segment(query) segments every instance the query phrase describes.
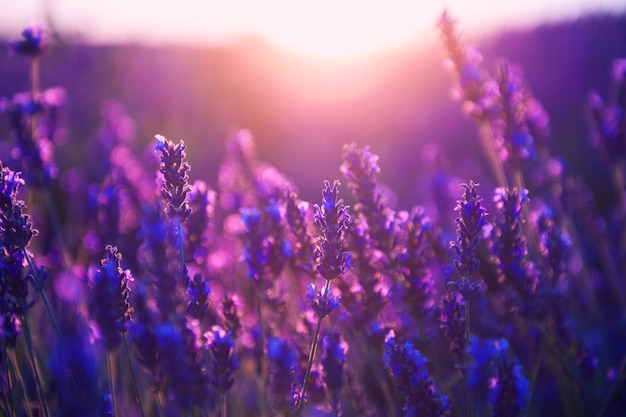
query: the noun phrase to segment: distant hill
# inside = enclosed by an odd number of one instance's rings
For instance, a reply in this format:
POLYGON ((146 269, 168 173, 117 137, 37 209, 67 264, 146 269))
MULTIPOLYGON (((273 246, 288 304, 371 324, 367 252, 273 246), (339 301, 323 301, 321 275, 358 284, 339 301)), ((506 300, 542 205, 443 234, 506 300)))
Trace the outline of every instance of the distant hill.
MULTIPOLYGON (((137 151, 151 145, 155 132, 188 142, 192 178, 205 178, 211 185, 216 183, 216 166, 221 157, 225 138, 239 127, 250 128, 257 138, 260 157, 273 163, 299 184, 303 198, 318 200, 322 179, 340 178, 339 168, 342 143, 355 141, 360 144, 371 144, 373 151, 381 156, 382 180, 394 185, 403 206, 418 202, 425 197, 420 190, 423 172, 420 154, 423 143, 437 143, 446 155, 452 176, 457 166, 481 162, 473 125, 463 117, 459 108, 449 97, 450 78, 442 69, 440 51, 418 47, 413 51, 398 51, 362 60, 340 70, 281 53, 256 39, 227 48, 149 48, 135 45, 119 46, 58 45, 49 50, 42 61, 42 86, 62 85, 67 89, 69 100, 66 111, 67 141, 59 151, 59 157, 69 165, 78 164, 86 142, 95 136, 99 123, 99 108, 107 100, 117 100, 125 104, 130 115, 137 122, 137 151)), ((553 124, 554 153, 564 156, 567 162, 590 176, 597 161, 589 158, 584 115, 585 98, 590 89, 597 89, 605 98, 608 94, 612 59, 626 55, 626 16, 604 15, 586 17, 575 21, 539 26, 527 32, 508 32, 479 43, 487 64, 503 55, 523 66, 528 84, 550 113, 553 124)), ((9 96, 28 87, 28 62, 18 57, 7 57, 5 46, 0 57, 0 96, 9 96)), ((6 124, 0 122, 0 138, 7 138, 6 124)), ((592 185, 601 193, 601 182, 589 176, 592 185)))

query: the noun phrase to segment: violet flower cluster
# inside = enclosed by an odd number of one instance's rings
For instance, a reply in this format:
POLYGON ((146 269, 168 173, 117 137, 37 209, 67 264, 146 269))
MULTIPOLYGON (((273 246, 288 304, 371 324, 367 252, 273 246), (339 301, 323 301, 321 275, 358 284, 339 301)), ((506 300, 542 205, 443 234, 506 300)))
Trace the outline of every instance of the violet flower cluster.
MULTIPOLYGON (((490 73, 486 58, 464 45, 448 12, 438 21, 457 97, 476 124, 487 154, 463 155, 496 167, 493 179, 479 163, 442 168, 415 179, 416 184, 439 184, 434 204, 426 196, 402 208, 409 195, 389 199, 395 184, 382 184, 378 176, 389 162, 375 153, 376 145, 345 144, 337 165, 352 195, 340 198, 340 180, 321 182, 322 200, 315 205, 278 166, 262 160, 251 131, 239 130, 228 139, 213 179, 202 166, 192 170, 186 155, 204 152, 194 137, 175 143, 158 134, 145 153, 130 113, 114 102, 104 104, 101 124, 86 146, 84 160, 69 162, 76 149, 57 140, 59 131, 73 131, 58 124, 64 90, 41 90, 34 76, 31 91, 0 99, 0 109, 11 137, 0 149, 0 416, 242 417, 247 416, 539 416, 626 415, 624 396, 626 346, 624 285, 626 242, 624 111, 626 100, 626 64, 615 61, 612 98, 606 105, 596 93, 590 106, 591 134, 606 165, 616 197, 603 208, 585 194, 584 177, 574 180, 565 161, 554 167, 546 113, 524 80, 521 69, 501 58, 490 73), (448 192, 450 178, 477 178, 462 184, 456 205, 448 192)), ((13 54, 26 56, 34 74, 45 60, 45 33, 31 26, 10 47, 13 54)))

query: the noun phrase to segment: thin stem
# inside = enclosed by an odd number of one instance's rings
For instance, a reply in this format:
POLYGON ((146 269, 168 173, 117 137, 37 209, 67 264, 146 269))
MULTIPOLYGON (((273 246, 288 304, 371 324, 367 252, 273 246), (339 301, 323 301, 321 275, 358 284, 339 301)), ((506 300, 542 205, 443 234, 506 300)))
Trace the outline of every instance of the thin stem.
POLYGON ((487 156, 499 186, 508 188, 508 184, 502 164, 496 150, 493 135, 491 128, 487 122, 482 122, 479 127, 479 136, 484 150, 487 156))
POLYGON ((48 210, 50 219, 59 247, 59 251, 60 251, 64 269, 68 270, 67 269, 70 264, 69 256, 67 254, 67 245, 66 245, 63 237, 63 233, 57 210, 55 205, 52 200, 51 191, 49 187, 44 188, 44 196, 48 210))
POLYGON ((470 335, 470 298, 468 293, 465 297, 465 365, 465 373, 466 393, 468 413, 468 417, 473 417, 474 415, 473 402, 472 397, 471 386, 469 378, 470 356, 468 351, 470 335))
POLYGON ((163 411, 164 406, 163 405, 163 401, 162 396, 159 390, 155 390, 157 391, 154 391, 155 401, 157 410, 157 414, 159 417, 163 417, 164 416, 163 411))
POLYGON ((145 417, 145 413, 143 407, 141 397, 141 392, 138 381, 129 352, 126 333, 123 333, 122 336, 123 344, 125 355, 128 361, 128 365, 130 369, 134 387, 136 396, 136 400, 139 407, 141 416, 145 417))
MULTIPOLYGON (((8 354, 8 350, 6 344, 6 340, 3 340, 3 349, 7 379, 7 391, 8 399, 5 398, 5 402, 11 417, 15 417, 15 405, 13 397, 14 388, 13 387, 13 380, 12 376, 10 359, 8 354)), ((3 394, 4 396, 4 390, 2 390, 3 394)))
POLYGON ((265 339, 262 309, 262 293, 261 284, 258 282, 257 291, 257 310, 259 325, 259 341, 261 348, 261 354, 259 357, 259 364, 261 376, 260 383, 261 399, 260 397, 261 405, 262 415, 266 415, 267 397, 267 392, 266 390, 268 374, 267 362, 265 359, 265 352, 264 352, 266 343, 265 339))
MULTIPOLYGON (((22 393, 22 398, 24 403, 24 407, 28 416, 29 417, 33 417, 32 411, 28 401, 24 378, 19 367, 17 357, 13 348, 7 350, 9 356, 9 361, 11 362, 11 366, 14 372, 21 389, 22 393)), ((13 411, 15 415, 15 410, 13 410, 13 411)))
POLYGON ((114 357, 114 352, 111 350, 107 350, 106 355, 106 362, 108 381, 110 393, 112 401, 113 413, 114 416, 118 415, 117 401, 116 399, 115 380, 114 357))
POLYGON ((221 396, 221 417, 227 417, 227 396, 226 398, 227 393, 222 393, 221 396))
POLYGON ((179 250, 179 256, 181 267, 181 271, 185 271, 185 266, 184 243, 182 221, 182 220, 178 218, 176 219, 177 227, 177 235, 179 250))
MULTIPOLYGON (((299 399, 298 400, 299 403, 305 401, 307 389, 309 384, 312 367, 318 346, 319 342, 319 336, 321 328, 322 317, 318 316, 316 327, 309 355, 307 367, 299 399)), ((325 288, 322 293, 327 295, 330 287, 330 280, 326 280, 325 288)))
POLYGON ((52 323, 54 330, 59 341, 61 341, 62 337, 59 325, 53 312, 48 298, 44 289, 40 284, 41 277, 39 276, 39 272, 36 267, 30 255, 26 249, 24 249, 23 252, 33 275, 37 283, 36 287, 43 301, 48 315, 52 323))
POLYGON ((44 412, 44 416, 50 416, 49 409, 43 386, 40 369, 34 351, 34 347, 30 330, 25 314, 21 314, 21 323, 27 346, 28 353, 33 371, 36 387, 44 412))

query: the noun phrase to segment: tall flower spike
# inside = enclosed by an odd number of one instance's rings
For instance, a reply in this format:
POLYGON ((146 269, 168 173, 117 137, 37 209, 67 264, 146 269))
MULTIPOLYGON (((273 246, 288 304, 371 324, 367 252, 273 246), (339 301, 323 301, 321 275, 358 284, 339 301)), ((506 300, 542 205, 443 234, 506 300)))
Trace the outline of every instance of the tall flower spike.
POLYGON ((477 189, 479 185, 470 180, 469 184, 460 184, 465 189, 461 199, 457 201, 457 205, 455 209, 459 214, 456 220, 457 228, 457 241, 450 244, 454 251, 457 257, 454 262, 454 266, 463 277, 469 277, 478 270, 480 263, 477 257, 477 252, 482 232, 484 227, 487 223, 486 218, 487 211, 482 204, 482 200, 477 193, 477 189))
POLYGON ((370 152, 369 146, 359 148, 353 143, 344 146, 343 160, 340 170, 348 180, 350 189, 358 202, 356 210, 364 216, 367 222, 369 230, 369 235, 377 249, 390 256, 392 246, 393 218, 393 211, 388 208, 386 199, 378 182, 377 176, 381 172, 378 163, 378 156, 370 152))
POLYGON ((509 363, 506 358, 502 358, 497 366, 497 376, 493 385, 492 395, 493 417, 521 417, 525 416, 526 405, 527 401, 530 396, 530 386, 529 382, 522 373, 522 368, 520 364, 515 362, 509 363))
POLYGON ((213 339, 210 345, 210 349, 213 355, 213 377, 212 382, 219 394, 225 394, 232 386, 234 381, 232 377, 233 372, 239 368, 238 356, 233 353, 235 344, 231 336, 231 332, 227 332, 222 329, 218 328, 214 330, 213 339))
POLYGON ((102 259, 100 268, 96 273, 92 280, 90 311, 93 319, 99 327, 104 344, 107 350, 113 349, 121 343, 121 334, 126 332, 132 319, 131 315, 133 310, 130 305, 129 300, 130 291, 128 287, 128 282, 134 280, 129 270, 124 271, 119 265, 122 257, 117 248, 109 245, 106 249, 106 258, 102 259))
POLYGON ((166 209, 167 214, 171 217, 180 217, 181 221, 186 219, 192 211, 187 200, 187 194, 191 189, 188 183, 188 172, 190 169, 189 165, 184 161, 186 148, 182 140, 177 145, 160 135, 156 135, 156 151, 161 152, 160 161, 161 161, 159 170, 163 175, 163 184, 161 188, 161 192, 167 204, 166 209))
POLYGON ((455 286, 449 285, 446 294, 442 298, 439 308, 440 312, 440 327, 449 342, 449 350, 456 356, 458 360, 462 359, 465 352, 466 337, 465 333, 465 311, 466 307, 464 298, 455 286))
POLYGON ((530 313, 530 303, 535 294, 538 278, 537 271, 533 263, 527 260, 527 245, 523 230, 522 205, 528 202, 527 192, 524 188, 521 192, 516 189, 497 188, 494 197, 499 216, 495 223, 493 234, 493 251, 500 275, 499 281, 507 283, 517 292, 524 304, 526 310, 530 313))
POLYGON ((37 232, 32 226, 29 216, 24 213, 25 203, 21 200, 17 200, 17 195, 19 186, 24 184, 19 172, 15 172, 6 167, 2 167, 0 162, 0 246, 4 247, 9 254, 13 255, 23 251, 27 246, 31 239, 37 232))
POLYGON ((351 216, 347 212, 348 206, 344 206, 343 200, 338 198, 338 189, 340 182, 336 179, 331 187, 330 181, 325 181, 325 187, 323 191, 323 206, 315 205, 315 220, 319 223, 322 233, 319 239, 319 243, 316 248, 317 270, 326 280, 331 280, 342 274, 346 268, 351 268, 350 260, 351 256, 350 252, 344 251, 344 234, 351 216))
POLYGON ((403 409, 405 417, 428 416, 443 416, 447 409, 451 408, 446 395, 437 393, 435 386, 426 369, 427 358, 422 355, 410 342, 396 343, 395 337, 390 337, 385 343, 385 351, 383 360, 395 379, 398 388, 406 399, 403 409))
POLYGON ((322 377, 330 395, 331 409, 335 415, 340 415, 340 395, 343 388, 345 376, 344 373, 344 366, 346 359, 346 354, 345 349, 340 340, 340 333, 335 330, 331 330, 326 336, 324 344, 325 350, 325 355, 321 362, 323 369, 322 377))

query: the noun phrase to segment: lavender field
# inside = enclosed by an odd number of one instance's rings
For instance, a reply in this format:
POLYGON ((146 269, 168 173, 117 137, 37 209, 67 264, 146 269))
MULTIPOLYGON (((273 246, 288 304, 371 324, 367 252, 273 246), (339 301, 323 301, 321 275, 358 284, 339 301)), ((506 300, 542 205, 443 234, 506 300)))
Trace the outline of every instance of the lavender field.
POLYGON ((370 59, 361 71, 372 76, 361 84, 348 82, 352 74, 330 75, 252 41, 233 51, 69 44, 34 25, 0 47, 0 341, 0 416, 190 416, 470 416, 626 416, 626 19, 615 16, 593 16, 574 22, 541 26, 527 33, 509 33, 472 47, 462 33, 462 17, 445 12, 432 26, 440 38, 437 49, 370 59), (351 92, 330 101, 322 92, 340 85, 351 92), (297 97, 309 87, 306 101, 297 97))

